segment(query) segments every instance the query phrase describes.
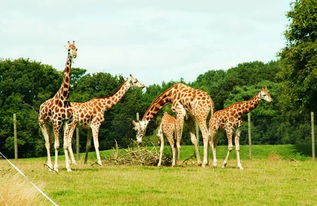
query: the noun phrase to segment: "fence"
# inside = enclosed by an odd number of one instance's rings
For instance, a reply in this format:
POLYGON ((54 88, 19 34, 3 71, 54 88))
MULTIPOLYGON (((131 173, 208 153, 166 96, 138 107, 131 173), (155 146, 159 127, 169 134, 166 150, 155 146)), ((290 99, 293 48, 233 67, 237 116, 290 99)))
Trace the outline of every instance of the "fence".
MULTIPOLYGON (((247 119, 247 128, 244 128, 244 129, 247 134, 247 138, 244 143, 249 145, 249 157, 251 160, 252 156, 252 145, 253 139, 252 135, 257 133, 257 131, 254 131, 253 124, 256 121, 251 118, 251 113, 248 113, 247 119)), ((310 114, 310 119, 306 118, 302 121, 305 121, 307 123, 306 128, 309 122, 310 128, 310 137, 307 137, 307 139, 310 139, 311 149, 311 155, 314 160, 315 158, 315 143, 316 145, 315 138, 315 129, 314 114, 312 111, 310 114)), ((85 142, 80 142, 80 133, 78 128, 76 128, 76 130, 74 140, 75 144, 73 145, 77 148, 75 150, 76 154, 76 158, 79 159, 80 147, 80 145, 86 143, 85 152, 86 150, 86 155, 85 159, 87 159, 87 154, 90 149, 91 145, 91 135, 89 132, 87 138, 88 139, 87 144, 85 140, 85 142)), ((17 118, 16 114, 13 114, 13 144, 14 144, 13 148, 14 158, 18 160, 18 153, 19 155, 17 128, 17 118)), ((199 139, 199 132, 198 125, 196 125, 196 134, 199 139)), ((256 116, 257 120, 258 120, 262 117, 256 116)), ((137 118, 138 120, 139 116, 137 113, 137 118)), ((246 123, 244 126, 245 127, 246 123)))

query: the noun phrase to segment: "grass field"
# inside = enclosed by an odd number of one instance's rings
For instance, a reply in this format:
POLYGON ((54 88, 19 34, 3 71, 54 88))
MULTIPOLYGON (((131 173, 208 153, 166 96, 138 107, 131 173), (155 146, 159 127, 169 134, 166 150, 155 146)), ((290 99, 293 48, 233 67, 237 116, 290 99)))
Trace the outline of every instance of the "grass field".
MULTIPOLYGON (((60 205, 176 205, 308 205, 317 205, 317 162, 309 160, 306 156, 302 155, 298 148, 292 145, 278 145, 274 146, 253 146, 253 160, 248 160, 248 146, 241 146, 242 162, 245 169, 241 171, 237 169, 234 154, 230 159, 227 169, 218 168, 214 169, 210 167, 203 168, 192 165, 179 166, 173 168, 169 167, 133 166, 120 166, 110 165, 105 161, 105 166, 97 166, 85 165, 80 162, 78 166, 73 166, 74 170, 71 174, 66 172, 62 158, 60 162, 60 170, 58 174, 48 172, 43 166, 46 158, 19 159, 13 162, 24 171, 34 183, 41 185, 45 192, 60 205)), ((4 160, 0 160, 0 182, 2 192, 9 185, 15 183, 7 176, 16 173, 4 160)), ((193 146, 183 146, 181 159, 186 159, 193 155, 193 146)), ((225 154, 227 148, 219 146, 218 152, 219 166, 225 154)), ((39 202, 32 205, 50 205, 48 201, 44 201, 39 197, 39 202)), ((96 159, 92 153, 90 159, 91 163, 96 159)), ((107 156, 111 151, 101 153, 107 156)), ((166 153, 170 152, 167 146, 166 153)))

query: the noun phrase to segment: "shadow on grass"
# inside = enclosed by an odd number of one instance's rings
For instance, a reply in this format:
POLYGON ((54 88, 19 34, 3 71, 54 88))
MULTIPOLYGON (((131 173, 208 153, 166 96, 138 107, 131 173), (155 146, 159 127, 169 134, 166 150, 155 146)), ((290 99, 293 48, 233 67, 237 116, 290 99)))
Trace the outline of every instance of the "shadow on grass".
MULTIPOLYGON (((309 157, 313 156, 312 155, 312 145, 310 144, 295 144, 294 147, 296 151, 297 152, 302 155, 309 157)), ((316 143, 315 148, 317 148, 317 144, 316 143)))

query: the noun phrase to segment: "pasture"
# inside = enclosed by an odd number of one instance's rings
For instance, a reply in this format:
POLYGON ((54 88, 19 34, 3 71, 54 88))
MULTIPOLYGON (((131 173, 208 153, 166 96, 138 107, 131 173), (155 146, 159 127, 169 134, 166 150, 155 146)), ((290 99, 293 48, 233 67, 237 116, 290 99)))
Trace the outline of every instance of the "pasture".
MULTIPOLYGON (((236 166, 234 151, 225 170, 220 167, 227 148, 221 145, 218 149, 218 168, 215 169, 211 167, 203 168, 190 164, 173 167, 167 167, 114 165, 107 164, 107 159, 103 161, 105 166, 91 166, 96 157, 91 153, 89 160, 89 164, 85 165, 80 160, 77 166, 73 166, 74 171, 70 173, 66 172, 62 156, 60 160, 60 170, 59 174, 48 172, 43 165, 45 158, 22 159, 12 161, 35 183, 41 186, 48 195, 60 205, 74 205, 78 206, 85 205, 317 205, 317 163, 296 151, 296 147, 292 145, 280 145, 272 146, 253 146, 253 160, 248 160, 248 146, 241 146, 242 162, 245 169, 241 172, 236 166)), ((15 176, 16 172, 9 166, 7 162, 0 159, 0 179, 2 194, 11 186, 15 184, 20 177, 15 176), (14 181, 7 176, 14 175, 14 181)), ((181 159, 186 159, 193 155, 193 146, 183 146, 181 159)), ((39 201, 29 205, 51 205, 40 197, 36 197, 39 201)), ((104 151, 101 156, 108 158, 111 151, 104 151)), ((165 155, 169 155, 169 147, 166 147, 165 155)), ((34 189, 30 187, 29 192, 34 189)))

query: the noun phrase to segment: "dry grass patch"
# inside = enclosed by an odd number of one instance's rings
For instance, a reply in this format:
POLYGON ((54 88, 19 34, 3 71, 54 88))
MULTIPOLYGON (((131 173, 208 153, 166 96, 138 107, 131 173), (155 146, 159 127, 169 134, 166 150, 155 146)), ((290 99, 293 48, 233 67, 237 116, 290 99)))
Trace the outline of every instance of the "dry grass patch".
POLYGON ((18 174, 14 174, 14 173, 8 170, 5 173, 2 169, 1 173, 2 173, 0 177, 0 205, 7 206, 22 206, 42 205, 46 205, 45 201, 39 192, 33 188, 33 186, 26 180, 18 174))

